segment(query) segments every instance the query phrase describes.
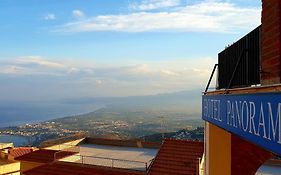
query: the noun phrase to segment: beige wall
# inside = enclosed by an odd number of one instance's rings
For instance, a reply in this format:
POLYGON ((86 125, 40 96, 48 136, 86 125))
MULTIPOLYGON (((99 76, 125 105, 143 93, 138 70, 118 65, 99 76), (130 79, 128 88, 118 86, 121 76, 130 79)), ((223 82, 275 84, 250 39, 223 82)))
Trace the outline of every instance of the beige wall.
POLYGON ((0 149, 6 149, 4 148, 14 147, 13 143, 0 143, 0 149))
POLYGON ((4 175, 20 175, 20 172, 15 172, 13 173, 9 173, 4 175))
POLYGON ((66 142, 62 144, 52 146, 44 148, 44 149, 55 150, 62 150, 70 148, 77 145, 82 142, 85 138, 81 138, 83 139, 73 140, 75 141, 66 142))
POLYGON ((20 162, 13 162, 9 163, 0 165, 0 174, 8 174, 12 172, 15 172, 20 171, 20 162))
POLYGON ((59 161, 70 162, 81 162, 82 160, 81 159, 81 155, 80 154, 76 154, 71 156, 70 156, 60 159, 59 160, 59 161))
POLYGON ((205 130, 206 135, 205 139, 206 163, 205 171, 205 175, 231 175, 231 134, 224 130, 214 125, 207 122, 206 121, 205 130))
POLYGON ((21 161, 20 167, 20 171, 23 172, 24 172, 31 169, 35 168, 39 166, 44 165, 43 163, 30 162, 26 161, 21 161))

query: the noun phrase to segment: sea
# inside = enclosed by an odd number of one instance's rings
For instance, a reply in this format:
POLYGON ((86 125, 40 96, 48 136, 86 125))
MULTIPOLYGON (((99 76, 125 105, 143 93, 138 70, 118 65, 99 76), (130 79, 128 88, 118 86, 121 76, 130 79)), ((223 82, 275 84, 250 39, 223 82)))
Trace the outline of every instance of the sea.
POLYGON ((6 103, 0 102, 0 128, 15 126, 26 124, 30 124, 37 123, 54 119, 68 116, 72 116, 92 112, 102 107, 101 105, 91 104, 84 104, 50 103, 6 103))
POLYGON ((13 145, 17 147, 21 146, 25 146, 28 145, 28 140, 30 140, 26 137, 19 136, 9 135, 0 135, 0 143, 12 143, 15 144, 13 145))
MULTIPOLYGON (((0 128, 2 128, 22 125, 26 124, 30 124, 37 123, 54 119, 63 117, 76 115, 83 114, 95 111, 101 107, 100 105, 90 104, 85 104, 51 103, 6 103, 0 102, 0 128)), ((29 144, 30 138, 25 137, 21 136, 9 135, 0 135, 0 143, 14 143, 14 146, 25 146, 29 144)))

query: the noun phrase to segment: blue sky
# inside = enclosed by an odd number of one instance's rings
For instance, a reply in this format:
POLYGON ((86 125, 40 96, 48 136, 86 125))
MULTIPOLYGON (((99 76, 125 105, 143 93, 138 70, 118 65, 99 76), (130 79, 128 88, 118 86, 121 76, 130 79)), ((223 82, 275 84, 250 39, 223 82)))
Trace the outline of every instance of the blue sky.
POLYGON ((77 97, 145 95, 192 89, 203 89, 213 65, 216 61, 218 52, 222 51, 225 46, 232 43, 253 29, 260 24, 260 16, 261 2, 256 0, 119 0, 42 0, 39 4, 38 0, 0 0, 0 80, 2 96, 2 100, 32 100, 77 97))

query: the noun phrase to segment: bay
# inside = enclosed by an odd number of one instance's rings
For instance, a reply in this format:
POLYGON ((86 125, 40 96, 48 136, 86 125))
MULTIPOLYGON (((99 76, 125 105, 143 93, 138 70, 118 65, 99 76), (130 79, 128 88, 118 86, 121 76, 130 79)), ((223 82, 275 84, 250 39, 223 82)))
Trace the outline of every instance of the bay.
POLYGON ((96 110, 100 108, 100 106, 93 104, 88 105, 76 104, 71 104, 49 103, 36 103, 38 104, 30 103, 6 103, 0 102, 0 128, 12 126, 16 126, 20 125, 27 124, 37 123, 50 120, 67 116, 82 114, 95 111, 96 110))
POLYGON ((15 144, 13 145, 17 147, 20 146, 26 146, 28 143, 28 138, 26 137, 21 136, 7 135, 0 135, 0 143, 11 143, 15 144))

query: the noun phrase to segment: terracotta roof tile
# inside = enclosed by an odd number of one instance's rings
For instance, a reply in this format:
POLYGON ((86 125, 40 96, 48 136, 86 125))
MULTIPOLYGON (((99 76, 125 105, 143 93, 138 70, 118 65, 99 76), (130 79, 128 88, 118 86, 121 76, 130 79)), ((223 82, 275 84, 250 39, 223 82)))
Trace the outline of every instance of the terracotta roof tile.
POLYGON ((27 161, 41 163, 50 163, 54 161, 55 161, 55 157, 55 153, 57 153, 57 157, 56 158, 59 159, 76 154, 76 152, 62 151, 51 150, 39 149, 41 150, 34 151, 28 154, 26 154, 22 156, 15 158, 15 160, 23 161, 27 161))
POLYGON ((15 158, 22 156, 31 152, 33 152, 33 148, 31 147, 20 147, 16 148, 10 148, 8 151, 9 154, 15 158))
POLYGON ((160 149, 150 169, 149 174, 150 175, 194 175, 198 172, 197 170, 199 161, 198 158, 202 158, 203 153, 204 149, 204 145, 203 142, 196 141, 182 140, 170 139, 166 139, 160 149))
POLYGON ((143 174, 145 173, 132 170, 126 170, 114 168, 110 168, 95 166, 84 165, 80 164, 72 163, 65 163, 57 162, 52 164, 47 164, 28 171, 23 173, 25 175, 145 175, 143 174))

